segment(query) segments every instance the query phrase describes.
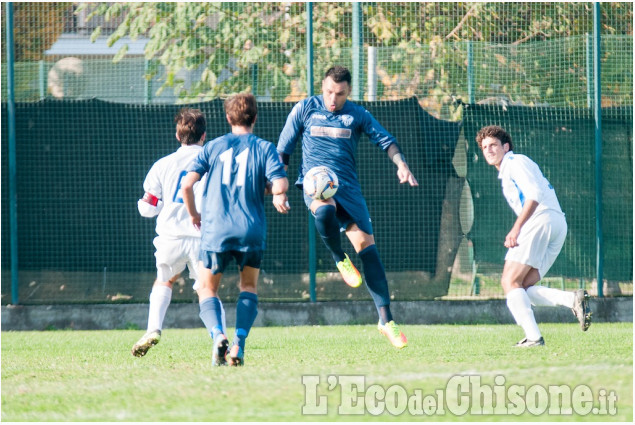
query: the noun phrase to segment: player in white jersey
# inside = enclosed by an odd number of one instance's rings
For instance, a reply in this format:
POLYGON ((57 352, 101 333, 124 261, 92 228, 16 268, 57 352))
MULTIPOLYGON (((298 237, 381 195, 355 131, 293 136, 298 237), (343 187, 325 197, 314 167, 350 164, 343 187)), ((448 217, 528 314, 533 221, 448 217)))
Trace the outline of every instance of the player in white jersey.
POLYGON ((501 283, 507 299, 507 305, 518 325, 522 326, 526 337, 517 343, 516 347, 530 347, 544 345, 544 340, 537 325, 531 305, 544 306, 564 306, 572 309, 583 331, 587 330, 591 322, 588 293, 582 289, 571 292, 535 285, 544 277, 555 261, 565 241, 567 230, 567 224, 554 189, 544 176, 536 163, 526 156, 513 153, 511 136, 499 126, 488 126, 481 129, 476 136, 476 140, 488 164, 494 166, 499 172, 498 177, 501 181, 503 193, 508 203, 518 217, 505 239, 504 246, 508 249, 501 279, 501 283))
MULTIPOLYGON (((200 231, 194 227, 182 199, 181 182, 191 161, 201 152, 206 136, 206 121, 202 111, 195 109, 184 108, 175 116, 176 130, 176 138, 181 145, 177 151, 158 160, 150 169, 143 184, 145 194, 138 202, 138 210, 142 216, 150 218, 157 217, 156 231, 157 236, 154 240, 157 274, 149 299, 149 310, 147 332, 132 348, 132 355, 139 357, 144 356, 151 347, 159 342, 166 312, 171 300, 173 284, 187 266, 191 278, 195 279, 194 290, 198 285, 197 265, 200 246, 200 231)), ((203 185, 198 185, 195 189, 196 199, 199 206, 202 198, 203 185)))

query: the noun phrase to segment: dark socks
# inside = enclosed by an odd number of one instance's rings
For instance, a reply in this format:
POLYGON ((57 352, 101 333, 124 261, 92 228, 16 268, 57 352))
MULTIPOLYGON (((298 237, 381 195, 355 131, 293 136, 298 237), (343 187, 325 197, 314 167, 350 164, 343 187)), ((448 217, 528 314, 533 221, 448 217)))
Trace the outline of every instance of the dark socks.
POLYGON ((390 305, 390 298, 387 281, 384 268, 375 245, 373 244, 362 250, 358 254, 362 261, 363 265, 363 270, 367 287, 375 303, 382 325, 393 320, 389 305, 390 305))
POLYGON ((341 247, 340 231, 338 221, 336 215, 336 210, 335 206, 329 205, 318 207, 314 214, 316 231, 317 230, 325 244, 331 253, 333 258, 336 263, 345 259, 345 255, 341 247))
POLYGON ((236 310, 236 331, 234 340, 234 344, 239 346, 244 349, 246 339, 258 313, 257 309, 258 301, 257 295, 253 293, 244 291, 239 294, 236 310))
POLYGON ((209 297, 199 303, 200 313, 199 315, 211 337, 215 339, 219 335, 225 331, 222 328, 222 311, 220 301, 217 297, 209 297))

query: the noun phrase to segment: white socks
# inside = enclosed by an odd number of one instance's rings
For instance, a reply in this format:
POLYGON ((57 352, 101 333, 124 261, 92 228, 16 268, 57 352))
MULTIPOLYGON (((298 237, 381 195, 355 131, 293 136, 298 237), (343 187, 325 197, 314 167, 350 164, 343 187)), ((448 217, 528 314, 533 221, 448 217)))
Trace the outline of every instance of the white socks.
POLYGON ((538 328, 531 306, 530 298, 524 288, 516 288, 507 293, 507 305, 517 324, 523 328, 523 329, 528 340, 536 341, 541 338, 541 334, 538 328))
POLYGON ((162 330, 163 322, 166 312, 171 300, 172 290, 170 287, 162 285, 154 285, 149 298, 150 302, 149 309, 148 324, 147 331, 162 330))
POLYGON ((575 293, 546 287, 534 285, 528 288, 526 291, 532 304, 538 306, 564 306, 569 308, 573 308, 575 293))

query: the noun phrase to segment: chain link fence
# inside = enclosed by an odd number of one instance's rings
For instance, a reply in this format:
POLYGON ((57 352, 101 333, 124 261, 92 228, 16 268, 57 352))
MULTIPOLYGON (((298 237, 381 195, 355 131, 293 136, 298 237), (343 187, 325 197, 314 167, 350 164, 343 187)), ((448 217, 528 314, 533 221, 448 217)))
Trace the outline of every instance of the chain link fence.
MULTIPOLYGON (((309 74, 313 75, 311 92, 320 94, 322 74, 331 64, 347 65, 354 75, 352 99, 361 102, 397 137, 421 185, 418 190, 402 190, 385 155, 361 143, 358 155, 359 173, 395 299, 502 297, 499 280, 504 253, 501 236, 514 217, 502 198, 495 175, 480 162, 473 136, 481 125, 498 124, 511 128, 519 150, 535 159, 556 188, 570 225, 568 240, 546 283, 569 289, 581 287, 597 292, 594 281, 596 262, 593 156, 594 43, 593 3, 372 3, 95 3, 16 3, 14 7, 15 91, 17 106, 17 159, 20 301, 24 303, 144 301, 154 274, 153 222, 137 216, 136 205, 145 173, 156 159, 176 149, 171 118, 181 105, 194 103, 207 113, 212 137, 228 132, 217 100, 240 90, 255 93, 262 107, 256 133, 275 143, 292 105, 309 94, 309 74), (309 6, 313 18, 309 27, 306 16, 309 6), (307 48, 307 38, 312 39, 312 53, 307 48)), ((632 294, 632 207, 633 3, 600 3, 600 42, 604 179, 605 295, 632 294)), ((263 268, 262 297, 271 300, 304 300, 308 298, 307 217, 297 192, 293 222, 281 224, 270 209, 267 259, 263 268)), ((2 62, 2 304, 10 302, 10 271, 6 57, 6 15, 2 13, 2 62)), ((325 249, 318 243, 317 299, 366 299, 367 293, 353 293, 341 287, 325 249)), ((174 297, 189 301, 195 296, 184 279, 174 297)), ((233 291, 231 276, 226 285, 233 291)))

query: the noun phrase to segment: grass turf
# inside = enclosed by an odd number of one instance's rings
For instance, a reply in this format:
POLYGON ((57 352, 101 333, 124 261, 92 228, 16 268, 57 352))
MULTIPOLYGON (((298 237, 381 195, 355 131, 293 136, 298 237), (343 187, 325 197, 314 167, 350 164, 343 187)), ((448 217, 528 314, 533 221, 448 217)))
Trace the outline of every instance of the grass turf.
MULTIPOLYGON (((394 350, 373 326, 287 327, 254 328, 248 338, 244 368, 211 368, 211 341, 204 329, 165 329, 160 343, 143 358, 132 357, 129 349, 144 332, 127 330, 86 331, 2 332, 2 421, 366 421, 370 420, 387 421, 633 421, 633 327, 631 323, 596 323, 585 334, 573 324, 540 324, 547 346, 528 349, 518 349, 511 346, 523 336, 519 327, 510 325, 468 325, 402 326, 410 345, 404 350, 394 350), (472 402, 466 415, 446 407, 462 396, 455 390, 443 391, 454 376, 479 375, 482 385, 507 392, 514 384, 535 390, 553 385, 588 386, 593 393, 594 406, 598 406, 598 392, 617 395, 616 415, 581 414, 576 409, 571 415, 550 415, 540 391, 531 393, 537 397, 537 411, 525 409, 518 415, 478 414, 478 402, 472 402), (433 395, 442 390, 446 408, 429 416, 400 404, 404 398, 382 399, 381 390, 390 395, 433 395), (379 390, 369 399, 369 392, 356 394, 353 404, 342 384, 361 375, 365 389, 379 390), (327 413, 323 415, 304 415, 301 408, 315 406, 321 399, 325 398, 327 413), (366 406, 363 415, 350 415, 345 406, 354 404, 366 406), (319 386, 303 385, 303 375, 308 381, 319 379, 319 386), (338 411, 344 401, 344 411, 338 411)), ((475 390, 461 395, 471 398, 475 390)))

